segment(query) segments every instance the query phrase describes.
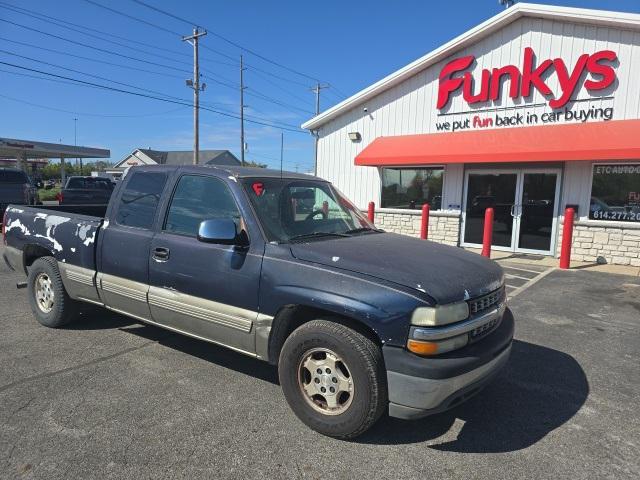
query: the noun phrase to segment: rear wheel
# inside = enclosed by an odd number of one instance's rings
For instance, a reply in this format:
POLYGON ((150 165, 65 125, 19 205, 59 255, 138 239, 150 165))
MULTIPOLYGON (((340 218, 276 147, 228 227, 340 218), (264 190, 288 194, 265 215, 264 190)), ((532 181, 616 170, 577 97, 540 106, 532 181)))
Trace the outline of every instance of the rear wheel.
POLYGON ((325 435, 346 439, 357 437, 371 427, 383 413, 387 405, 387 395, 386 376, 380 348, 369 338, 341 324, 327 320, 314 320, 299 327, 285 341, 279 358, 279 378, 287 402, 301 421, 311 428, 325 435))
POLYGON ((41 257, 34 261, 29 270, 28 281, 28 292, 29 302, 33 313, 39 323, 48 327, 57 328, 68 324, 76 319, 79 311, 77 303, 69 297, 64 288, 56 260, 51 257, 41 257))

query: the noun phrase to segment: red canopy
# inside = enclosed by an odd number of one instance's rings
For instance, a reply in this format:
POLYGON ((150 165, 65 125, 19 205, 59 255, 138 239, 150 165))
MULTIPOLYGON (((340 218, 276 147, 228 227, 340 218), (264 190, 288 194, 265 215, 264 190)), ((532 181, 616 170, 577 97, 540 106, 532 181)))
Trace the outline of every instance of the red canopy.
POLYGON ((363 166, 385 166, 462 163, 529 162, 616 160, 640 160, 640 120, 613 121, 559 125, 492 129, 376 138, 355 159, 355 164, 363 166))

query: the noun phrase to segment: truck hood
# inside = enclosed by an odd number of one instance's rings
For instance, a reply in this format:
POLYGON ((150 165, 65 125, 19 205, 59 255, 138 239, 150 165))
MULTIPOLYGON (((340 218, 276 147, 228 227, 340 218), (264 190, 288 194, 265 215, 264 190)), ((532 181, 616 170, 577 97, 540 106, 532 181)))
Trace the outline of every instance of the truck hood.
POLYGON ((454 302, 483 295, 500 287, 503 282, 503 272, 498 264, 486 258, 459 248, 392 233, 362 234, 348 238, 335 238, 311 241, 290 246, 293 256, 301 260, 381 279, 427 294, 439 304, 454 302))

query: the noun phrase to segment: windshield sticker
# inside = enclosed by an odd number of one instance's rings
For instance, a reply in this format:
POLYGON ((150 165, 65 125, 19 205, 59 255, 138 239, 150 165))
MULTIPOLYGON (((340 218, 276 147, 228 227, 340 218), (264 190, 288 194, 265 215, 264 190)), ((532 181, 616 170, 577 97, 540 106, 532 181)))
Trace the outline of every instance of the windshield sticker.
POLYGON ((252 184, 252 188, 256 196, 262 196, 264 192, 264 184, 261 182, 255 182, 252 184))

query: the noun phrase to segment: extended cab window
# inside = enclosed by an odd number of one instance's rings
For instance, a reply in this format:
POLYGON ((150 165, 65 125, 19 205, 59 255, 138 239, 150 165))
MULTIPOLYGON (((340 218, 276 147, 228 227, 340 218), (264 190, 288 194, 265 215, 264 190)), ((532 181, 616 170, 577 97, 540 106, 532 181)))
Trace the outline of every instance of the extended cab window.
POLYGON ((116 221, 119 225, 149 229, 152 226, 159 200, 166 181, 166 174, 158 172, 134 172, 128 182, 117 208, 116 221))
POLYGON ((167 214, 164 230, 168 232, 196 237, 200 221, 212 219, 229 218, 234 220, 238 229, 240 229, 240 213, 230 190, 224 182, 214 177, 191 175, 184 175, 179 180, 167 214))

